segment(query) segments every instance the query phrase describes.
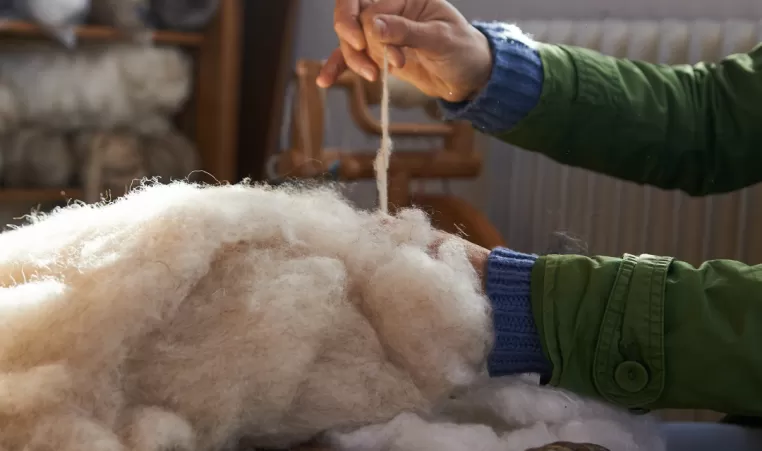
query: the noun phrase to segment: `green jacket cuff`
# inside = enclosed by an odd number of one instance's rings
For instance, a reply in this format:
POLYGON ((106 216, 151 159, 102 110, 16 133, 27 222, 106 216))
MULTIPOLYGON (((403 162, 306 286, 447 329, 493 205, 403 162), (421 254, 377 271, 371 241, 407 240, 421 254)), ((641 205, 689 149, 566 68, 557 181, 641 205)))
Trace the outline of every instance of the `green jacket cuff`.
POLYGON ((626 255, 623 259, 597 257, 592 259, 578 256, 545 256, 540 258, 533 270, 532 287, 532 304, 546 356, 552 363, 553 371, 550 384, 564 387, 578 393, 602 398, 624 407, 643 409, 656 405, 665 387, 664 296, 668 269, 673 259, 664 257, 626 255))

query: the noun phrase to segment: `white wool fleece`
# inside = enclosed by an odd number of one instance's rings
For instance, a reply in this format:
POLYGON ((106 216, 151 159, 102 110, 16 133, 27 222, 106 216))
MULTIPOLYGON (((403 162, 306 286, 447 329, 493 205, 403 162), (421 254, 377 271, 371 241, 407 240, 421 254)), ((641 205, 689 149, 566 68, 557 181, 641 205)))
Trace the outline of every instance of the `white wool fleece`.
POLYGON ((489 308, 463 250, 449 245, 436 261, 426 254, 434 233, 422 212, 409 209, 390 222, 380 215, 356 211, 329 188, 300 191, 236 185, 203 188, 185 183, 145 187, 111 204, 95 206, 73 205, 0 237, 0 392, 13 396, 0 396, 0 447, 12 450, 49 445, 60 451, 187 449, 220 449, 246 434, 262 445, 288 445, 335 427, 353 427, 387 420, 405 409, 424 410, 458 386, 472 383, 480 373, 491 342, 489 308))
POLYGON ((404 412, 389 422, 366 427, 353 431, 332 431, 324 437, 333 449, 352 451, 524 451, 559 442, 599 445, 610 451, 664 451, 665 445, 654 419, 647 416, 637 416, 594 400, 584 399, 571 393, 538 385, 539 378, 534 379, 518 376, 483 381, 440 405, 427 415, 404 412))
POLYGON ((439 432, 476 449, 509 451, 562 436, 629 444, 611 451, 659 449, 629 446, 646 428, 642 420, 601 405, 576 399, 575 410, 569 410, 570 395, 509 378, 496 388, 484 383, 485 361, 491 342, 490 309, 459 241, 445 242, 434 259, 426 252, 436 233, 420 210, 403 210, 395 219, 354 209, 331 189, 276 189, 243 185, 205 187, 179 182, 168 185, 145 186, 112 204, 68 206, 0 237, 0 449, 78 451, 199 451, 233 449, 241 438, 258 447, 284 447, 322 436, 344 451, 437 449, 439 432))
POLYGON ((78 131, 83 128, 108 129, 126 127, 144 132, 164 131, 167 126, 163 116, 175 114, 184 104, 189 94, 192 83, 190 58, 182 51, 173 48, 122 44, 106 46, 95 45, 72 50, 42 45, 7 48, 0 59, 0 131, 10 130, 19 124, 30 124, 65 131, 78 131))

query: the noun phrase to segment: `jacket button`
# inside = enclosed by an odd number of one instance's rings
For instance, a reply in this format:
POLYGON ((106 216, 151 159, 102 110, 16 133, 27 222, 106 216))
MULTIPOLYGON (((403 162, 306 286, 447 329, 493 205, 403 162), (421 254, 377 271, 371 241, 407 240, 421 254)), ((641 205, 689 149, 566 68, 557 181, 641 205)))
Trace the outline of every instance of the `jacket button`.
POLYGON ((645 367, 640 363, 633 361, 625 361, 617 366, 614 375, 615 381, 621 389, 631 393, 637 393, 646 387, 649 381, 649 376, 645 367))

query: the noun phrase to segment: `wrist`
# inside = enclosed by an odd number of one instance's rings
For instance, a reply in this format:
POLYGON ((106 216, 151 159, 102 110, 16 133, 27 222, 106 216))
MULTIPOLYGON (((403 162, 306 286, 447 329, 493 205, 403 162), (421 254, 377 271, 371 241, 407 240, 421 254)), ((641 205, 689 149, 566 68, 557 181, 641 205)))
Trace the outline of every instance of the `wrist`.
MULTIPOLYGON (((490 57, 488 80, 471 100, 452 103, 440 98, 439 103, 446 120, 465 120, 471 122, 476 129, 484 133, 496 135, 510 130, 530 113, 540 101, 544 82, 544 71, 542 61, 535 42, 514 25, 499 23, 487 23, 473 22, 474 28, 482 34, 488 42, 490 57)), ((484 77, 483 72, 487 66, 483 62, 479 69, 479 77, 484 77)))
POLYGON ((534 320, 531 302, 531 273, 538 256, 515 252, 507 249, 497 248, 490 253, 486 267, 486 293, 491 303, 495 344, 488 358, 488 367, 490 375, 494 377, 528 373, 539 373, 544 381, 549 378, 552 368, 541 347, 540 333, 534 320))
POLYGON ((470 101, 477 97, 482 90, 486 87, 490 80, 493 69, 493 52, 489 40, 484 33, 471 24, 470 29, 473 39, 476 44, 474 49, 476 57, 475 70, 473 77, 473 82, 472 87, 469 91, 464 101, 470 101))

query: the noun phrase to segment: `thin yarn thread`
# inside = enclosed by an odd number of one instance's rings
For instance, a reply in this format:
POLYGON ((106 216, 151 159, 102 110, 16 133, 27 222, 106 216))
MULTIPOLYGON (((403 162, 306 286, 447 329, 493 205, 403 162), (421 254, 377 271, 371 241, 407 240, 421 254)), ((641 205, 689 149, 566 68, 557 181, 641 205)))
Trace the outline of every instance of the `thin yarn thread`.
POLYGON ((392 143, 389 130, 389 117, 390 99, 388 83, 388 49, 384 47, 383 57, 382 78, 381 119, 382 136, 380 146, 375 159, 374 164, 379 200, 379 208, 383 213, 388 214, 388 176, 389 162, 392 150, 392 143))

